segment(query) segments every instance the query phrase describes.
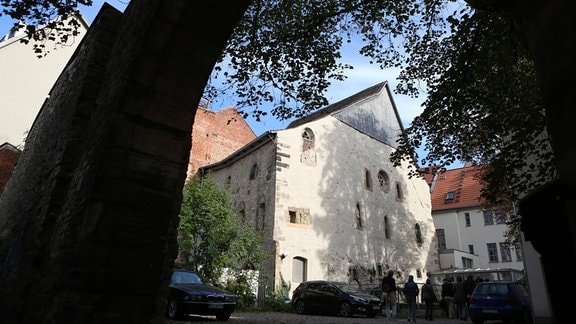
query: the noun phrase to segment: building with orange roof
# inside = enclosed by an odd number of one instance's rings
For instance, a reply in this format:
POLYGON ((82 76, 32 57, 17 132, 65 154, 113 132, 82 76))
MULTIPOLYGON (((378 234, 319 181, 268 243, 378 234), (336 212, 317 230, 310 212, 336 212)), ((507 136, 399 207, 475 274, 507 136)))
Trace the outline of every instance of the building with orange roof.
POLYGON ((523 255, 522 251, 506 244, 505 233, 507 229, 506 219, 497 215, 490 211, 484 210, 480 196, 482 187, 476 176, 479 170, 478 166, 465 166, 465 167, 448 170, 442 169, 433 170, 424 176, 430 187, 431 197, 432 213, 438 240, 440 269, 500 268, 524 270, 523 255))

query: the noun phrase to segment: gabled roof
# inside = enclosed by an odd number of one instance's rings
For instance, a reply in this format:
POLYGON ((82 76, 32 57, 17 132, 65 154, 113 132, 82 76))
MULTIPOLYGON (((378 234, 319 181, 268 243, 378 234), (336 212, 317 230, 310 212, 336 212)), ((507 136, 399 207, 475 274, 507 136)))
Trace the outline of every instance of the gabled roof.
POLYGON ((331 116, 337 119, 360 132, 376 139, 393 147, 397 146, 396 140, 403 129, 402 123, 393 100, 392 95, 387 82, 381 82, 342 100, 328 106, 296 120, 292 122, 288 125, 287 129, 297 127, 328 116, 331 116))
POLYGON ((432 174, 426 174, 424 178, 430 186, 431 190, 431 194, 432 212, 443 210, 473 207, 477 207, 481 205, 480 197, 482 185, 476 178, 477 173, 480 169, 475 165, 466 167, 448 170, 439 170, 434 177, 432 174))
MULTIPOLYGON (((328 116, 332 116, 337 119, 361 132, 393 147, 396 147, 396 140, 403 128, 387 82, 381 82, 342 100, 296 120, 290 123, 286 129, 294 128, 328 116), (372 99, 368 104, 363 104, 372 99)), ((275 140, 277 133, 281 131, 267 131, 240 149, 219 162, 202 166, 198 169, 201 174, 209 170, 217 169, 225 167, 233 163, 237 160, 249 154, 256 149, 269 142, 275 140)))
POLYGON ((0 145, 0 150, 9 150, 14 152, 19 153, 21 152, 17 147, 7 142, 4 143, 0 145))

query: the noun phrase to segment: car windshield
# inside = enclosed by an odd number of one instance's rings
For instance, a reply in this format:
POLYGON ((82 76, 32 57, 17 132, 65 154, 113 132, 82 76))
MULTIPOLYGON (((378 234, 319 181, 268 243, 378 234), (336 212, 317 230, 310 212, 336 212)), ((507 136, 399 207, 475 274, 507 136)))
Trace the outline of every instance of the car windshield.
POLYGON ((358 286, 352 285, 345 283, 334 283, 335 285, 343 291, 349 293, 357 293, 361 292, 358 286))
POLYGON ((196 273, 183 271, 176 271, 172 273, 171 283, 177 283, 181 284, 184 283, 199 284, 203 284, 202 280, 196 273))

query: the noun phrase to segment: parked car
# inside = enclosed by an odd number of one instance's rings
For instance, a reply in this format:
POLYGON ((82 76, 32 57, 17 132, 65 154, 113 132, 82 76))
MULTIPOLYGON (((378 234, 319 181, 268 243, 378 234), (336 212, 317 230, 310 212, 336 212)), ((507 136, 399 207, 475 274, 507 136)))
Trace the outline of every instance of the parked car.
POLYGON ((291 303, 295 312, 299 314, 311 313, 330 314, 334 314, 346 317, 352 316, 355 314, 361 314, 369 317, 373 317, 380 312, 380 298, 370 294, 362 292, 357 286, 345 283, 321 280, 302 282, 293 292, 291 303))
POLYGON ((507 322, 514 322, 526 324, 533 324, 533 319, 532 304, 529 292, 526 285, 522 282, 506 281, 499 281, 495 282, 484 282, 478 283, 471 296, 470 303, 470 316, 474 324, 481 324, 488 320, 501 320, 507 322))
POLYGON ((205 315, 215 315, 217 320, 225 321, 228 320, 235 309, 235 295, 229 292, 219 288, 202 279, 197 273, 185 270, 174 270, 172 274, 169 286, 169 294, 167 299, 166 316, 171 319, 182 319, 186 314, 205 315))

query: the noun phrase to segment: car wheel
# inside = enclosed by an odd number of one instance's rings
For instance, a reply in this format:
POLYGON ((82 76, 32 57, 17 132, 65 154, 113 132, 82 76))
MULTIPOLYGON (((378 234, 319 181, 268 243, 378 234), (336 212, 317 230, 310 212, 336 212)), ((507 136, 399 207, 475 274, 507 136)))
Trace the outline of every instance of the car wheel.
POLYGON ((296 312, 296 313, 300 314, 304 314, 305 312, 305 303, 301 300, 297 300, 295 304, 294 308, 296 312))
POLYGON ((352 308, 351 304, 347 302, 343 302, 340 306, 340 315, 344 317, 348 317, 352 316, 352 308))
POLYGON ((531 314, 528 310, 524 310, 522 314, 522 317, 519 323, 527 324, 531 324, 533 323, 533 319, 531 314))
POLYGON ((216 319, 219 321, 226 321, 230 318, 231 314, 232 313, 225 312, 227 313, 220 313, 216 315, 216 319))
POLYGON ((180 319, 184 316, 183 315, 179 307, 178 303, 175 299, 171 299, 168 303, 166 313, 167 317, 171 319, 180 319))

